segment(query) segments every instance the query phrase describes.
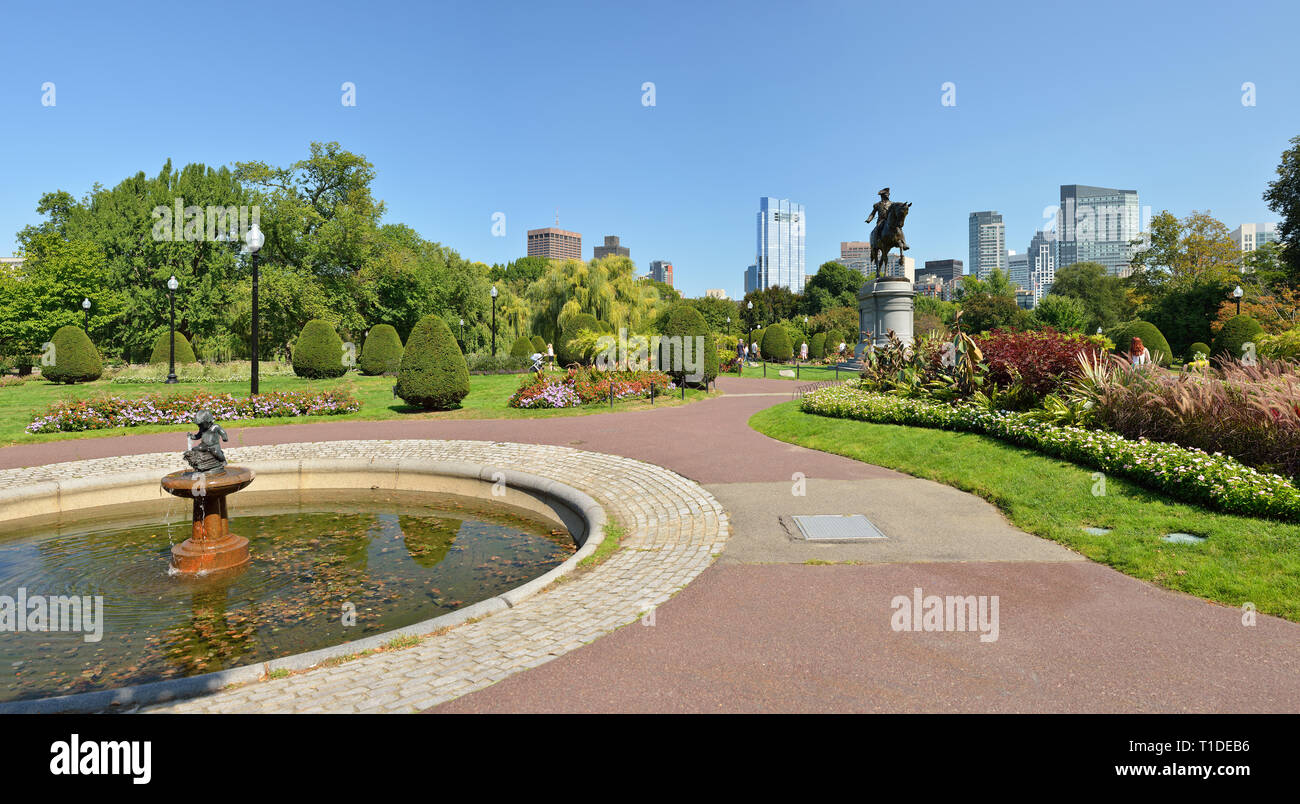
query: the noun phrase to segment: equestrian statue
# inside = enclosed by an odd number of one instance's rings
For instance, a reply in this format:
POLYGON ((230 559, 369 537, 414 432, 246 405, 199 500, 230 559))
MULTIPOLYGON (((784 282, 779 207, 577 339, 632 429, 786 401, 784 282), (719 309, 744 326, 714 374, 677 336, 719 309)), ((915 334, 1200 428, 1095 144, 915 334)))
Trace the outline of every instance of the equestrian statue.
POLYGON ((903 251, 910 249, 904 238, 903 226, 912 202, 895 203, 890 201, 890 189, 886 187, 879 191, 880 201, 875 203, 869 216, 864 222, 869 223, 875 220, 876 224, 871 233, 870 240, 871 261, 875 266, 877 279, 881 278, 882 270, 893 247, 899 248, 900 264, 903 258, 903 251))

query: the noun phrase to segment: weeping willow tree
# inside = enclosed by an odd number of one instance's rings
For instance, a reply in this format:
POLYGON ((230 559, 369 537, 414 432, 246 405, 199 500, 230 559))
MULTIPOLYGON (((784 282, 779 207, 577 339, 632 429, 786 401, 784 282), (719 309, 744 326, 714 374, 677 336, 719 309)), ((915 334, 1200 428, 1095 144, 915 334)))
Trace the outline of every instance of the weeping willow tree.
POLYGON ((573 260, 552 262, 546 272, 526 290, 525 297, 532 308, 532 331, 550 340, 557 338, 564 325, 575 316, 586 313, 611 324, 615 330, 626 327, 629 332, 639 332, 645 329, 667 302, 661 299, 657 290, 646 280, 637 276, 634 264, 627 257, 613 256, 587 262, 573 260))

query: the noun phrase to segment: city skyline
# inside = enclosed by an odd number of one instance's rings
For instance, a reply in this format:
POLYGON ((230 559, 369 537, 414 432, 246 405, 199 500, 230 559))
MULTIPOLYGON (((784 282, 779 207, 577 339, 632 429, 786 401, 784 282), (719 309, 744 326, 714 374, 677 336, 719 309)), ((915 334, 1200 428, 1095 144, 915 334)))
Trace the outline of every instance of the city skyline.
POLYGON ((195 58, 219 60, 222 86, 241 88, 235 97, 202 90, 185 71, 149 70, 111 57, 111 43, 150 24, 147 9, 86 8, 75 26, 50 26, 43 6, 18 1, 6 8, 10 30, 41 29, 43 37, 14 37, 0 96, 8 115, 3 131, 5 190, 0 196, 1 255, 10 256, 17 231, 42 219, 34 210, 42 194, 62 188, 80 199, 97 183, 111 187, 141 171, 155 175, 166 160, 219 166, 253 159, 284 166, 302 158, 311 141, 336 141, 375 164, 374 195, 386 203, 386 222, 403 223, 471 259, 491 264, 517 259, 522 232, 551 223, 558 206, 565 227, 589 234, 616 232, 641 255, 674 254, 680 290, 692 297, 721 286, 734 295, 753 256, 753 197, 797 198, 814 218, 805 242, 810 272, 836 253, 839 241, 867 239, 871 226, 862 223, 879 187, 891 186, 896 200, 914 202, 907 230, 916 263, 967 255, 965 220, 971 210, 998 209, 1006 221, 1006 240, 1018 251, 1040 228, 1062 182, 1139 189, 1143 207, 1178 215, 1208 210, 1228 227, 1276 219, 1261 198, 1293 131, 1300 90, 1282 45, 1300 12, 1286 3, 1262 4, 1278 24, 1260 28, 1250 16, 1220 18, 1216 47, 1205 49, 1196 18, 1218 10, 1208 3, 1187 3, 1182 14, 1100 1, 1088 16, 1027 5, 1019 9, 866 9, 849 5, 787 17, 779 8, 755 7, 741 19, 724 9, 668 2, 652 16, 617 8, 514 8, 505 16, 484 8, 405 8, 398 28, 362 16, 341 27, 328 22, 349 8, 340 4, 231 5, 232 15, 254 14, 265 30, 295 30, 319 43, 314 57, 293 60, 250 39, 230 40, 195 7, 170 11, 195 58), (882 128, 870 102, 871 67, 825 43, 856 24, 886 39, 925 29, 913 62, 890 90, 891 115, 907 124, 882 128), (718 37, 759 37, 780 20, 787 54, 802 69, 753 81, 749 66, 715 56, 718 37), (1053 52, 965 53, 964 33, 991 17, 1027 38, 1052 38, 1053 52), (595 109, 605 126, 549 130, 534 124, 558 108, 595 109), (1055 91, 1056 53, 1087 47, 1089 67, 1055 91), (542 38, 561 45, 541 59, 516 46, 542 38), (1033 108, 1035 127, 1008 127, 1007 116, 1033 108), (612 42, 599 34, 632 26, 640 32, 632 41, 612 42), (752 110, 766 108, 763 137, 752 136, 752 110), (57 85, 57 106, 43 107, 41 86, 57 85), (339 103, 343 82, 355 85, 355 107, 339 103), (836 125, 817 125, 828 109, 836 109, 836 125), (53 67, 44 56, 51 49, 66 55, 53 67), (954 104, 944 105, 947 83, 954 85, 954 104), (1185 136, 1192 116, 1198 136, 1185 136))

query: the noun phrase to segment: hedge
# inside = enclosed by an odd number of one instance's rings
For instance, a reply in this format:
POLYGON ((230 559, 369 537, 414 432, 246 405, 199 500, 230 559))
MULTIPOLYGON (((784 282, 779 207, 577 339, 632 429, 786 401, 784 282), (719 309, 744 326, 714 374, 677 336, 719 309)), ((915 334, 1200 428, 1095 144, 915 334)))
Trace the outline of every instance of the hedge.
POLYGON ((809 345, 809 354, 811 358, 817 359, 824 358, 827 333, 820 332, 813 335, 809 345))
MULTIPOLYGON (((191 344, 184 334, 180 332, 175 332, 175 364, 188 364, 198 362, 191 344)), ((149 361, 150 364, 169 364, 170 360, 170 331, 161 333, 155 341, 149 361)))
POLYGON ((519 336, 510 349, 510 355, 516 357, 529 357, 534 353, 535 349, 531 339, 526 336, 519 336))
POLYGON ((363 344, 359 365, 362 373, 369 376, 397 373, 403 354, 403 346, 399 335, 395 328, 388 324, 380 324, 370 329, 363 344))
POLYGON ((78 327, 69 325, 59 328, 51 340, 53 348, 51 355, 52 361, 50 365, 42 365, 41 373, 43 377, 54 382, 69 384, 94 381, 102 375, 103 365, 99 353, 84 331, 78 327))
POLYGON ((793 356, 793 346, 789 335, 783 326, 774 323, 766 329, 760 342, 760 349, 764 359, 776 362, 788 362, 793 356))
POLYGON ((1212 356, 1217 357, 1229 357, 1240 360, 1245 356, 1242 350, 1246 343, 1257 343, 1260 337, 1264 335, 1264 331, 1261 325, 1253 318, 1245 314, 1235 316, 1224 323, 1219 332, 1215 337, 1212 347, 1212 356))
POLYGON ((685 367, 681 365, 683 356, 677 349, 686 350, 686 339, 690 339, 690 357, 702 370, 700 379, 690 381, 706 383, 717 377, 719 366, 716 337, 711 331, 703 315, 691 305, 680 303, 672 307, 663 326, 661 335, 666 338, 680 338, 679 347, 674 348, 671 341, 660 341, 660 352, 657 358, 657 366, 677 383, 688 381, 685 367))
POLYGON ((456 407, 469 392, 469 374, 465 358, 446 323, 439 316, 429 315, 421 319, 411 331, 401 363, 395 393, 409 404, 428 410, 441 410, 456 407))
POLYGON ((295 374, 301 377, 314 379, 339 377, 345 373, 348 367, 343 364, 343 347, 342 340, 329 322, 319 319, 306 322, 294 346, 292 357, 292 363, 295 374))

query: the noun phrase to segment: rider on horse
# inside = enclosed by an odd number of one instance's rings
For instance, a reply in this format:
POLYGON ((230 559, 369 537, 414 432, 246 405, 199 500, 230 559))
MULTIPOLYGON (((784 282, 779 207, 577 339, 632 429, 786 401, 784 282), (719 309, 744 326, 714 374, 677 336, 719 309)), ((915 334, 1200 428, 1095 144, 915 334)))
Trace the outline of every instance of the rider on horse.
MULTIPOLYGON (((872 240, 877 243, 885 233, 885 228, 888 224, 889 212, 892 203, 890 199, 890 189, 887 187, 879 191, 881 200, 875 203, 869 216, 864 222, 871 223, 873 219, 877 222, 872 234, 872 240)), ((896 233, 900 248, 907 251, 911 247, 906 244, 902 230, 898 229, 896 233)))

